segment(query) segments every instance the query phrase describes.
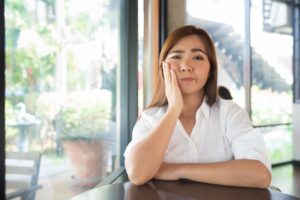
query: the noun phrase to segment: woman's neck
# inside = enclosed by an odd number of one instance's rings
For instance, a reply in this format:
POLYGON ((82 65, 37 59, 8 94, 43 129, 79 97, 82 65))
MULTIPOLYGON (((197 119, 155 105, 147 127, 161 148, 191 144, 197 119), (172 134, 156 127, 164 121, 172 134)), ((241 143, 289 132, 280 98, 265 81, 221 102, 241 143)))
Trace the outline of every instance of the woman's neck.
POLYGON ((200 93, 188 95, 183 95, 183 99, 184 105, 183 109, 181 113, 180 118, 185 117, 183 118, 189 117, 187 118, 194 117, 195 115, 195 114, 202 103, 204 98, 203 92, 200 93))

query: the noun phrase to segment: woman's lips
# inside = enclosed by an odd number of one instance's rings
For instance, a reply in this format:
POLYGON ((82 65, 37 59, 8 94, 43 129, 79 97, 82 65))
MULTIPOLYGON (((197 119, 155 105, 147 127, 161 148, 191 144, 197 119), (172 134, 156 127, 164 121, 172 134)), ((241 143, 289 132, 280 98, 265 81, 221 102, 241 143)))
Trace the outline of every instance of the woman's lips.
POLYGON ((195 80, 194 78, 190 77, 185 77, 187 78, 182 78, 181 81, 186 82, 191 82, 195 80))

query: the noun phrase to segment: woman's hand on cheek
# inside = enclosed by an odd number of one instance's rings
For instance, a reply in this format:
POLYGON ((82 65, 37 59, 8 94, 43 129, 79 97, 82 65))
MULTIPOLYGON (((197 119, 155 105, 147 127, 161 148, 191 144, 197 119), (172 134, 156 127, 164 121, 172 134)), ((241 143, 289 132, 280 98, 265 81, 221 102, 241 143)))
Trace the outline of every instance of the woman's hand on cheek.
POLYGON ((155 179, 164 180, 176 180, 180 179, 179 172, 179 165, 177 164, 162 163, 158 171, 154 177, 155 179))
POLYGON ((170 67, 169 63, 165 62, 163 62, 163 69, 165 85, 165 91, 168 102, 168 107, 169 111, 171 109, 175 110, 178 115, 179 116, 183 108, 183 100, 181 91, 179 87, 176 75, 174 70, 170 69, 170 67))

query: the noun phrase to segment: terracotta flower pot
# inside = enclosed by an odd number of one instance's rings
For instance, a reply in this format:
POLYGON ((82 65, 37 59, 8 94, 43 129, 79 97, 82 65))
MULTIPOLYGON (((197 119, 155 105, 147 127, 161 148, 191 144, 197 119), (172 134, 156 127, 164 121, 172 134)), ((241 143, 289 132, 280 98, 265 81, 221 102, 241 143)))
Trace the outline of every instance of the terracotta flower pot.
POLYGON ((110 156, 110 152, 109 145, 106 144, 105 140, 100 140, 82 141, 65 141, 64 146, 65 152, 70 161, 72 169, 73 177, 75 183, 81 186, 90 187, 94 186, 101 181, 106 174, 107 166, 108 161, 110 156))

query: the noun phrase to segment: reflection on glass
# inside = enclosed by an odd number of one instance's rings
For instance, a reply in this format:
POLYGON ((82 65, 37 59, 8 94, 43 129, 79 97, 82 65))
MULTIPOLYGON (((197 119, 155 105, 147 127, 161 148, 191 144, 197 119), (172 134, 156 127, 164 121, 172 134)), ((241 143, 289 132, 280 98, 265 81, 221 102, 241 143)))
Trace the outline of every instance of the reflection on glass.
POLYGON ((138 186, 134 185, 130 182, 128 182, 124 184, 124 185, 126 189, 124 199, 127 200, 141 200, 139 199, 147 200, 159 200, 161 199, 153 184, 149 182, 144 184, 145 185, 138 186))
MULTIPOLYGON (((269 190, 265 189, 254 189, 234 187, 228 187, 195 182, 167 181, 159 181, 155 180, 145 184, 141 186, 136 186, 129 182, 125 183, 124 184, 126 190, 124 199, 129 200, 136 200, 141 199, 150 200, 170 199, 174 200, 179 199, 203 199, 210 200, 217 199, 245 199, 245 197, 254 197, 257 199, 270 200, 270 194, 269 190), (234 198, 232 196, 234 193, 234 198)), ((117 187, 117 184, 114 186, 112 187, 117 187)))
POLYGON ((98 0, 85 1, 77 0, 34 1, 28 0, 20 1, 6 0, 5 4, 6 64, 6 96, 5 100, 6 134, 6 151, 38 151, 42 153, 42 159, 38 183, 44 187, 37 191, 36 199, 42 199, 46 196, 50 199, 68 199, 74 195, 86 190, 95 185, 116 168, 116 146, 117 140, 116 121, 116 73, 119 61, 119 0, 113 0, 102 1, 98 0))

